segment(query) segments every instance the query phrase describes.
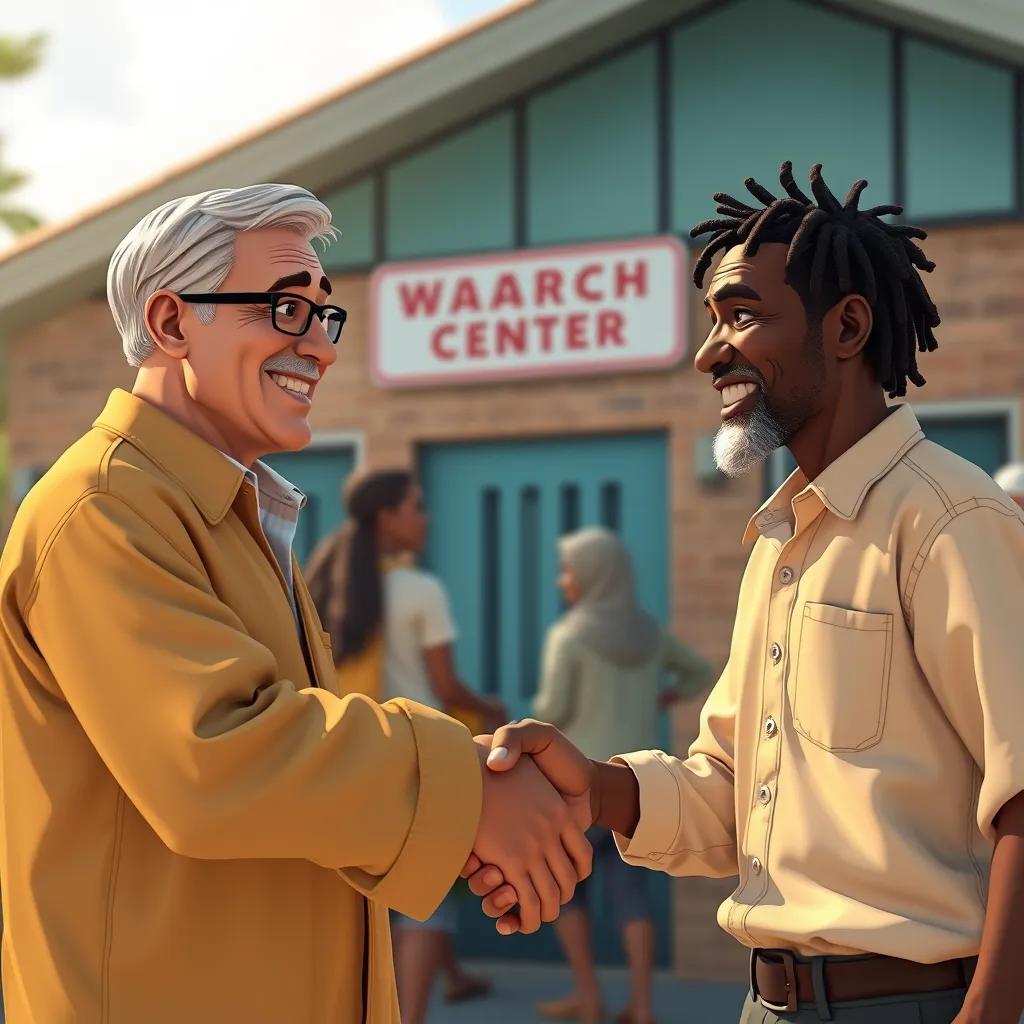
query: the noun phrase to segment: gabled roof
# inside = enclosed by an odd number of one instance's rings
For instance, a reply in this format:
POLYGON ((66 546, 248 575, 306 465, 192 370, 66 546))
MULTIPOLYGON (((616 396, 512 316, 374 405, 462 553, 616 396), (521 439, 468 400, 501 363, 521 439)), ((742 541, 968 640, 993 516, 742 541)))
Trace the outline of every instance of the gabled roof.
MULTIPOLYGON (((144 214, 168 199, 209 189, 260 181, 291 181, 320 192, 373 167, 395 153, 481 114, 584 62, 687 13, 711 6, 704 0, 515 0, 494 14, 181 165, 75 217, 34 232, 0 255, 0 329, 13 330, 34 319, 38 301, 45 299, 48 312, 102 291, 106 265, 116 244, 144 214)), ((880 17, 980 51, 1007 62, 1024 63, 1024 20, 1018 11, 1019 0, 945 0, 829 0, 831 8, 880 17)))

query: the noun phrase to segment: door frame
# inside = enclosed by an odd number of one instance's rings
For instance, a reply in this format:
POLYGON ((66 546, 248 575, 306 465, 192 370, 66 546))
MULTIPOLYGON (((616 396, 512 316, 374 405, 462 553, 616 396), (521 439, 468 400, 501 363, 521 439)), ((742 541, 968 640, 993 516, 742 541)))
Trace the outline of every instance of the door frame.
MULTIPOLYGON (((1007 449, 1011 463, 1020 460, 1020 449, 1021 403, 1019 399, 1008 397, 994 397, 959 400, 942 400, 907 403, 911 405, 920 422, 925 426, 930 418, 956 418, 967 420, 985 418, 998 415, 1003 416, 1007 435, 1007 449)), ((765 464, 765 498, 770 497, 787 478, 783 473, 783 449, 775 450, 765 464)))
POLYGON ((350 448, 354 455, 354 471, 362 468, 365 461, 365 431, 359 430, 333 430, 313 433, 309 444, 297 452, 280 454, 298 454, 315 449, 336 448, 350 448))

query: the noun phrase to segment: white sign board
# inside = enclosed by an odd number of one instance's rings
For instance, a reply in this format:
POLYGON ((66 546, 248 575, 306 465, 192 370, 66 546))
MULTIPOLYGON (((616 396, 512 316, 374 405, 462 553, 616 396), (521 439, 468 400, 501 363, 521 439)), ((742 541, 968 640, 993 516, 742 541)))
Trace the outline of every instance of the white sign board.
POLYGON ((685 297, 688 291, 685 250, 673 237, 650 237, 641 240, 521 251, 476 257, 381 265, 371 280, 371 334, 373 379, 382 387, 395 387, 618 372, 663 368, 676 364, 686 349, 685 297))

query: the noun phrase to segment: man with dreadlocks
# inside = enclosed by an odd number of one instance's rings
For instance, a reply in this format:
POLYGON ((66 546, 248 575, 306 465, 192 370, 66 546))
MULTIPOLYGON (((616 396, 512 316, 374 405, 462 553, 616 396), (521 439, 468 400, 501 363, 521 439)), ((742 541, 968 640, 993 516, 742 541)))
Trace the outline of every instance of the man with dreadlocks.
MULTIPOLYGON (((881 219, 901 207, 858 208, 864 180, 840 203, 813 166, 810 199, 796 185, 787 162, 781 167, 781 199, 750 178, 745 184, 762 208, 716 193, 720 217, 695 226, 693 236, 714 232, 694 267, 698 288, 720 252, 705 298, 711 329, 694 362, 721 395, 723 422, 714 446, 719 466, 728 476, 742 473, 785 444, 800 467, 749 521, 744 542, 755 541, 741 587, 729 662, 702 712, 700 732, 685 761, 653 750, 591 764, 551 727, 529 721, 502 728, 494 735, 489 765, 503 771, 528 752, 562 793, 589 793, 595 821, 613 830, 625 860, 676 875, 739 876, 739 885, 719 910, 719 923, 751 951, 751 987, 742 1022, 808 1021, 1015 1024, 1024 1006, 1024 647, 1024 516, 983 471, 926 439, 910 406, 885 402, 924 382, 915 354, 933 349, 939 318, 917 271, 934 269, 914 240, 925 232, 881 219)), ((496 868, 475 866, 471 883, 504 934, 516 930, 515 895, 496 868)))

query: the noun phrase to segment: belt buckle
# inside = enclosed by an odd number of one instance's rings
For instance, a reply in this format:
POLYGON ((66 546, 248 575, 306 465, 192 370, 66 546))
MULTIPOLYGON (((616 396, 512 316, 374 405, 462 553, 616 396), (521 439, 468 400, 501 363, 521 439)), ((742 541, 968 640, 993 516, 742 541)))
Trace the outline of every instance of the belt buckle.
MULTIPOLYGON (((799 1010, 794 955, 790 950, 774 949, 769 951, 756 948, 752 952, 750 960, 750 985, 752 996, 766 1008, 774 1012, 782 1012, 793 1013, 799 1010), (784 968, 787 1000, 785 1004, 774 1004, 763 997, 758 989, 756 977, 756 962, 759 954, 769 952, 774 957, 781 959, 784 968)), ((767 961, 770 957, 764 957, 767 961)))

